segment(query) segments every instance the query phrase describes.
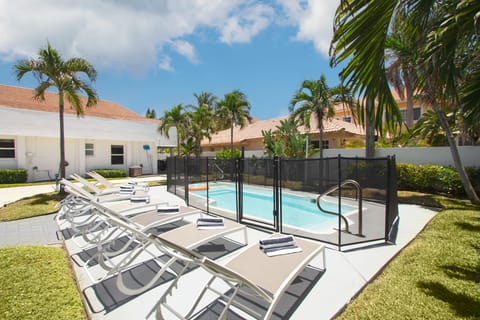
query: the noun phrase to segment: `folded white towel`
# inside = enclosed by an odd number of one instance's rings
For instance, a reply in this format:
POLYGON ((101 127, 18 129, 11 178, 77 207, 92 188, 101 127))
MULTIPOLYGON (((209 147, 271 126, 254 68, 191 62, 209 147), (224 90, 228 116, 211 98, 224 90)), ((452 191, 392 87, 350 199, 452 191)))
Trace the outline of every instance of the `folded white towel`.
POLYGON ((119 193, 122 194, 133 194, 131 195, 135 194, 135 190, 131 189, 120 189, 119 193))
POLYGON ((302 250, 301 248, 295 245, 293 246, 287 246, 282 248, 278 248, 264 249, 265 254, 270 257, 275 256, 289 254, 299 252, 303 251, 302 250))
POLYGON ((224 226, 224 222, 223 218, 217 218, 211 217, 213 218, 198 218, 197 221, 197 228, 200 229, 208 229, 223 228, 224 226))
POLYGON ((205 218, 198 218, 197 220, 197 224, 200 223, 224 223, 224 222, 223 218, 218 218, 214 217, 208 218, 203 217, 205 218))
POLYGON ((260 245, 260 249, 266 249, 281 248, 285 247, 294 246, 296 245, 295 241, 288 241, 290 242, 275 243, 264 245, 260 245))
POLYGON ((295 241, 294 237, 291 235, 284 235, 286 236, 272 237, 268 238, 259 240, 259 242, 260 246, 279 245, 287 244, 295 241))
POLYGON ((157 208, 157 212, 160 213, 175 213, 179 212, 180 208, 178 205, 176 206, 158 206, 157 208))
POLYGON ((149 203, 150 201, 150 197, 148 196, 133 196, 135 197, 131 197, 130 200, 132 202, 144 202, 149 203))

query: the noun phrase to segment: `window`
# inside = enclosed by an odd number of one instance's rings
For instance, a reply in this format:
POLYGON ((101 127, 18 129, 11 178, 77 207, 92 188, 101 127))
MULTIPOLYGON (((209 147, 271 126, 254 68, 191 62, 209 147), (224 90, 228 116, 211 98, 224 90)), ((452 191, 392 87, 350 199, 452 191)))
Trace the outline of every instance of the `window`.
MULTIPOLYGON (((322 148, 325 149, 329 149, 329 140, 323 140, 322 144, 322 148)), ((312 141, 311 144, 313 148, 318 149, 319 147, 319 141, 312 141)))
POLYGON ((92 143, 85 143, 85 156, 94 156, 94 144, 92 143))
POLYGON ((323 140, 322 143, 322 148, 325 149, 329 149, 329 140, 323 140))
POLYGON ((345 116, 344 118, 343 116, 343 121, 351 123, 352 119, 351 116, 345 116))
MULTIPOLYGON (((413 120, 416 121, 420 118, 421 114, 421 107, 414 107, 413 110, 413 120)), ((400 110, 402 117, 402 118, 405 122, 407 119, 407 111, 406 109, 402 109, 400 110)))
POLYGON ((124 146, 122 145, 111 145, 111 164, 114 165, 120 165, 124 164, 124 146))
POLYGON ((418 120, 421 116, 421 107, 414 107, 413 110, 413 118, 415 121, 418 120))
POLYGON ((6 159, 9 158, 15 158, 15 141, 12 139, 0 139, 0 158, 6 159))

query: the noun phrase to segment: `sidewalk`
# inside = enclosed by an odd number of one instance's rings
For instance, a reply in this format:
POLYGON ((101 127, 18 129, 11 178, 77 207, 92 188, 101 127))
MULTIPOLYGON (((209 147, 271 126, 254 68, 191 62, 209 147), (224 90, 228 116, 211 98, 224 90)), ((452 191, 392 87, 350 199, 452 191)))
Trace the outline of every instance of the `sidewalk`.
MULTIPOLYGON (((55 213, 46 215, 13 221, 4 222, 0 222, 0 247, 34 244, 40 244, 51 245, 60 244, 64 241, 58 239, 57 235, 58 227, 54 219, 55 213)), ((39 194, 53 192, 55 191, 55 183, 51 184, 5 188, 0 188, 0 208, 24 198, 33 196, 39 194)), ((165 179, 165 176, 146 176, 134 178, 137 181, 152 181, 165 179)), ((133 179, 127 177, 125 180, 114 181, 119 183, 133 179)))

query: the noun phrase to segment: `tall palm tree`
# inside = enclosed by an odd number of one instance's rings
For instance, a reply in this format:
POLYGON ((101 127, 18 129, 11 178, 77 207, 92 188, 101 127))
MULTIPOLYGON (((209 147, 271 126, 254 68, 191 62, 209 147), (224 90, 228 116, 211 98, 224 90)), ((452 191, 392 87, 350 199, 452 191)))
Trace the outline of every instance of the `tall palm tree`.
POLYGON ((409 27, 407 21, 401 12, 395 19, 392 29, 392 34, 386 39, 387 54, 387 58, 390 62, 387 68, 387 78, 401 99, 406 99, 406 124, 409 129, 413 126, 413 104, 414 92, 417 80, 417 75, 416 65, 417 59, 416 54, 420 40, 405 36, 409 27))
POLYGON ((196 155, 199 156, 201 151, 200 145, 202 138, 207 138, 211 141, 211 135, 214 130, 215 123, 213 110, 209 109, 208 105, 202 104, 192 110, 188 113, 190 126, 190 135, 193 136, 193 142, 196 146, 194 149, 196 155))
MULTIPOLYGON (((455 141, 448 126, 448 122, 438 102, 444 99, 454 99, 463 107, 478 106, 478 97, 480 97, 480 67, 478 63, 471 65, 469 72, 463 73, 458 70, 457 58, 468 52, 467 48, 478 48, 478 12, 480 12, 480 1, 400 0, 385 1, 381 0, 342 0, 336 12, 334 23, 334 34, 331 46, 331 65, 347 62, 339 76, 353 89, 355 94, 371 97, 377 104, 376 113, 380 115, 385 111, 391 115, 387 119, 387 124, 391 124, 398 115, 398 109, 391 93, 385 71, 385 53, 389 31, 393 21, 400 11, 405 13, 406 17, 413 20, 405 34, 412 39, 417 39, 418 35, 423 35, 426 44, 418 50, 423 74, 427 75, 418 88, 430 96, 430 103, 438 115, 440 123, 446 134, 455 166, 460 176, 465 190, 472 203, 480 203, 480 199, 475 193, 461 161, 455 141)), ((381 130, 381 116, 376 118, 375 126, 381 130)))
POLYGON ((319 132, 319 146, 320 158, 323 158, 323 140, 324 120, 330 119, 335 115, 334 102, 332 91, 327 85, 325 76, 322 74, 319 80, 307 80, 303 81, 298 91, 294 95, 290 103, 289 110, 291 113, 291 118, 299 123, 299 125, 303 125, 308 129, 310 129, 310 123, 312 116, 315 118, 319 132), (294 108, 298 105, 297 109, 294 108))
POLYGON ((217 126, 216 124, 214 111, 218 98, 209 92, 202 92, 199 94, 193 94, 197 102, 197 106, 189 106, 189 108, 193 110, 189 113, 191 126, 191 130, 195 138, 195 142, 196 146, 195 151, 196 155, 199 156, 201 151, 200 143, 203 138, 211 139, 211 134, 216 131, 217 126))
POLYGON ((251 106, 245 94, 238 90, 235 90, 231 92, 224 95, 224 99, 218 101, 217 106, 217 115, 222 123, 224 127, 230 127, 231 139, 230 146, 230 150, 232 156, 233 154, 233 130, 235 126, 245 127, 247 123, 251 123, 252 119, 253 119, 250 114, 250 110, 251 106))
POLYGON ((171 127, 176 127, 177 133, 177 156, 180 156, 181 150, 181 142, 186 138, 188 130, 188 114, 186 113, 182 104, 178 104, 170 110, 166 110, 163 116, 159 118, 161 123, 158 129, 161 133, 165 134, 168 139, 169 137, 169 131, 171 127))
MULTIPOLYGON (((97 74, 95 68, 88 62, 81 58, 72 58, 65 61, 57 51, 48 42, 47 47, 39 50, 38 58, 32 59, 21 60, 14 66, 14 70, 17 80, 21 80, 25 74, 31 73, 40 84, 35 88, 34 99, 40 101, 45 101, 45 92, 50 88, 54 88, 58 91, 59 103, 60 143, 60 178, 65 178, 66 174, 64 125, 64 105, 66 99, 76 111, 77 115, 81 115, 84 113, 83 106, 84 101, 80 98, 80 93, 83 92, 87 95, 86 107, 90 107, 96 104, 98 99, 96 91, 86 82, 79 77, 79 74, 85 74, 91 82, 94 82, 97 74)), ((60 193, 64 193, 63 185, 60 185, 60 193)))
POLYGON ((211 93, 209 92, 201 92, 200 94, 196 94, 196 92, 194 95, 197 101, 197 106, 199 107, 205 105, 209 110, 213 110, 218 99, 218 98, 211 93))

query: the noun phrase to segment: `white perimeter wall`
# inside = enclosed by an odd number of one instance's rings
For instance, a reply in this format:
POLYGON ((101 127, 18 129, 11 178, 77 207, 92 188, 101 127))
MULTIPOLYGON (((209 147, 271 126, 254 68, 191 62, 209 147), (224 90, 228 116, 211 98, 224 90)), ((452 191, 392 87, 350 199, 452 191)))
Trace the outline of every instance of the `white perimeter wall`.
MULTIPOLYGON (((449 147, 417 147, 413 148, 379 148, 375 150, 375 157, 385 157, 395 155, 397 163, 424 164, 431 164, 445 166, 454 166, 453 161, 449 147)), ((475 166, 480 167, 480 146, 459 146, 458 149, 464 166, 475 166)), ((365 149, 328 149, 324 151, 324 157, 335 157, 339 154, 345 157, 365 157, 365 149)))
MULTIPOLYGON (((454 166, 449 147, 416 147, 412 148, 377 148, 375 155, 377 157, 385 157, 395 155, 397 163, 424 164, 430 164, 446 166, 454 166)), ((480 146, 458 146, 460 156, 463 162, 464 166, 473 166, 480 167, 480 146)), ((365 157, 365 148, 361 149, 324 149, 324 157, 335 157, 339 155, 346 157, 365 157)), ((245 156, 250 158, 253 154, 257 157, 264 157, 263 150, 257 150, 253 151, 245 151, 245 156)), ((206 152, 201 154, 204 156, 215 156, 215 152, 206 152)), ((318 157, 318 154, 313 156, 313 158, 318 157)))

